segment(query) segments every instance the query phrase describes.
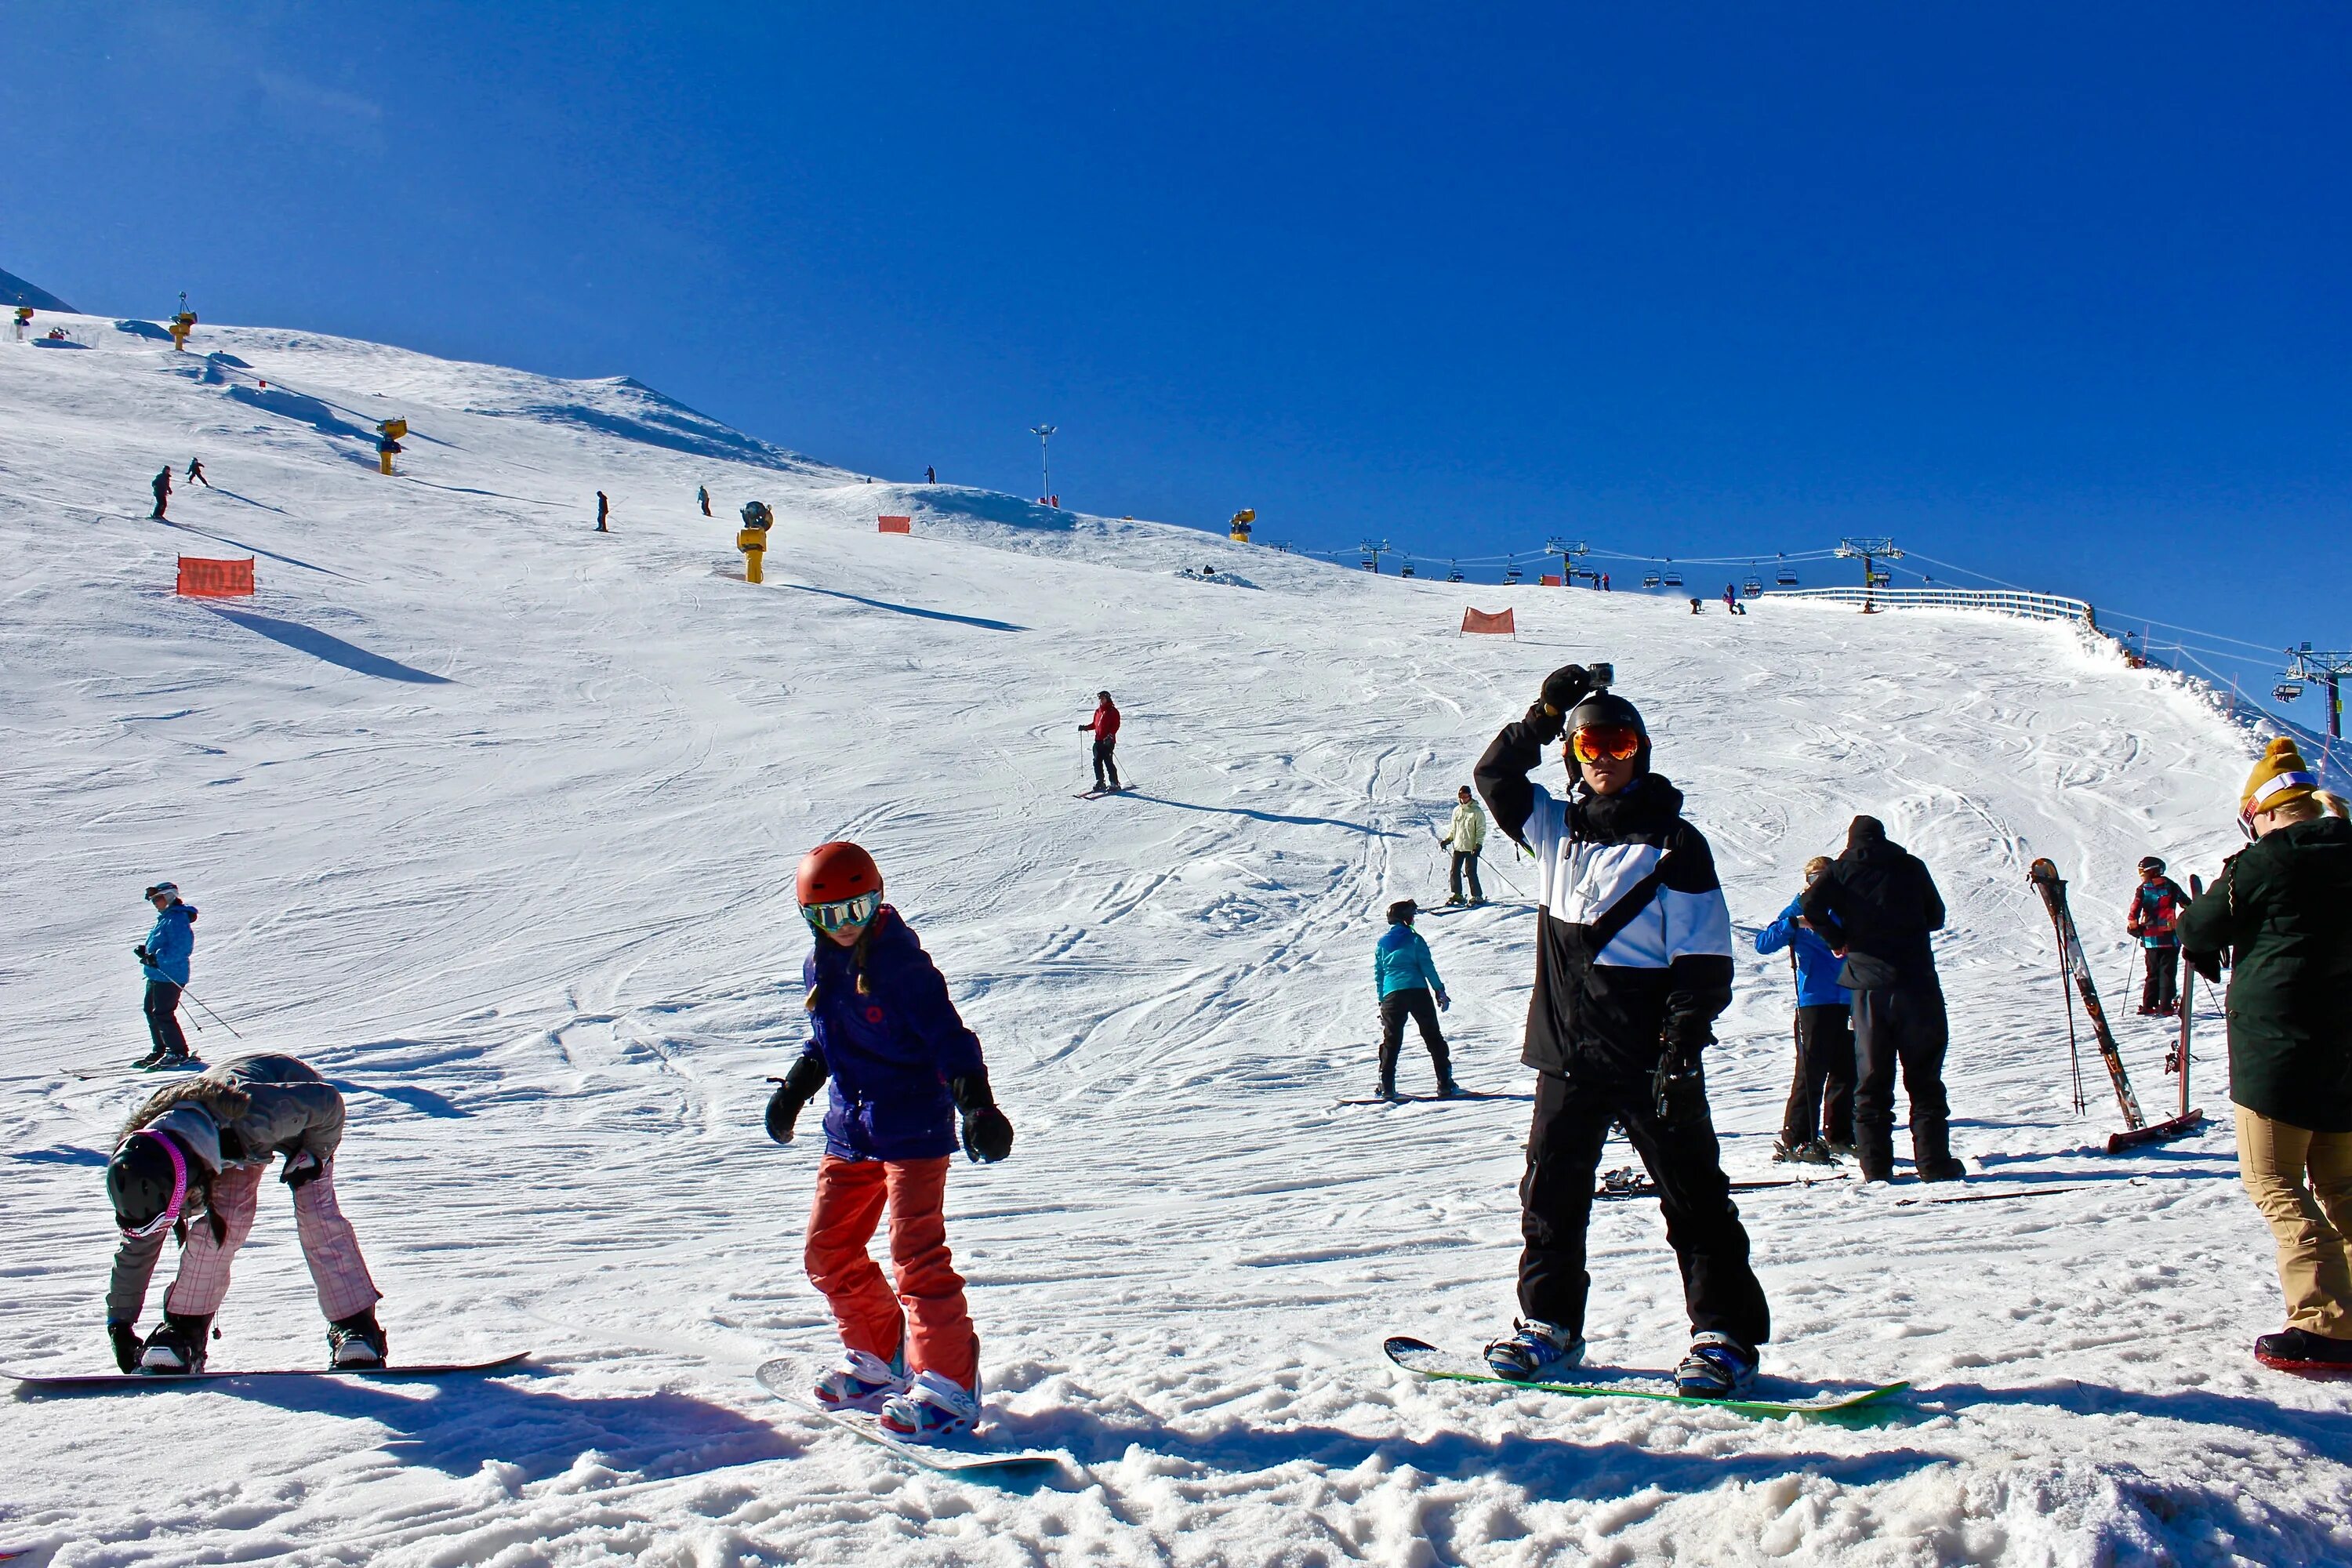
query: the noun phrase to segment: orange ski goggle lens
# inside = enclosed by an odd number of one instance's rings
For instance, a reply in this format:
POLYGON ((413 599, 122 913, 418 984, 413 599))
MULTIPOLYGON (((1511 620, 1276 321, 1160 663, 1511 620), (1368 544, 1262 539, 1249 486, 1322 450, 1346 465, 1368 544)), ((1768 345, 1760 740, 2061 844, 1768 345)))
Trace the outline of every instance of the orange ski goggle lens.
POLYGON ((1639 751, 1642 740, 1640 732, 1630 726, 1615 725, 1596 725, 1579 729, 1570 738, 1571 753, 1580 762, 1621 761, 1632 759, 1639 751))

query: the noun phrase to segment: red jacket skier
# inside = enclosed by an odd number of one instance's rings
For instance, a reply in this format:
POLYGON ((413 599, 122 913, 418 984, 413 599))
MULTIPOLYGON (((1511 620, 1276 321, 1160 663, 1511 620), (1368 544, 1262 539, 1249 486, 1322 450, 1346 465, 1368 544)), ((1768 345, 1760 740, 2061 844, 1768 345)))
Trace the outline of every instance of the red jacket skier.
POLYGON ((1097 692, 1098 705, 1091 721, 1077 727, 1083 731, 1091 731, 1095 737, 1092 751, 1096 791, 1105 793, 1118 793, 1123 788, 1114 761, 1115 741, 1122 718, 1108 689, 1097 692))
POLYGON ((2178 1010, 2179 921, 2188 901, 2185 892, 2165 874, 2165 861, 2152 855, 2138 862, 2141 883, 2136 888, 2127 913, 2127 932, 2140 940, 2145 954, 2145 975, 2139 1012, 2144 1016, 2174 1016, 2178 1010))
POLYGON ((961 1144, 974 1162, 996 1163, 1010 1154, 1013 1129, 993 1100, 979 1041, 957 1014, 940 973, 896 910, 881 902, 882 877, 869 854, 854 843, 830 842, 808 852, 795 877, 798 903, 817 941, 803 969, 813 1039, 770 1100, 766 1127, 777 1142, 791 1142, 797 1114, 820 1088, 832 1085, 804 1258, 808 1279, 826 1299, 845 1351, 840 1363, 818 1382, 813 1395, 825 1408, 877 1412, 883 1427, 921 1441, 968 1433, 980 1420, 979 1344, 944 1234, 944 1184, 961 1115, 961 1144), (866 1249, 886 1205, 895 1281, 887 1281, 866 1249))

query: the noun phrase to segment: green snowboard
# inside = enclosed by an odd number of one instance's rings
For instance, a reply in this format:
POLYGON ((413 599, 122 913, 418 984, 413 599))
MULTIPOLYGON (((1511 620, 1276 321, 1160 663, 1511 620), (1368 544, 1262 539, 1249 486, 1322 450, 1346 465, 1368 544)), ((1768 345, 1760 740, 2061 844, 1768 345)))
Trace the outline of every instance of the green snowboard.
POLYGON ((1848 1412, 1882 1402, 1910 1386, 1906 1381, 1844 1394, 1826 1394, 1792 1401, 1760 1399, 1714 1399, 1682 1394, 1670 1389, 1633 1384, 1590 1384, 1518 1383, 1497 1376, 1483 1368, 1474 1371, 1446 1363, 1443 1351, 1411 1337, 1390 1337, 1383 1342, 1383 1351, 1393 1363, 1418 1375, 1436 1380, 1480 1384, 1580 1396, 1622 1397, 1723 1409, 1745 1415, 1775 1418, 1795 1415, 1812 1416, 1848 1412))

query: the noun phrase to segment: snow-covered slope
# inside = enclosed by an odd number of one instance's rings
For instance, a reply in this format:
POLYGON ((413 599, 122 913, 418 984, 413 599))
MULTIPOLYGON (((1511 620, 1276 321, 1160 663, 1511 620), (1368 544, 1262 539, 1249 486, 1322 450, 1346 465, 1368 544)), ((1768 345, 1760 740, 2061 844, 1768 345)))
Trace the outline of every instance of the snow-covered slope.
MULTIPOLYGON (((106 1069, 143 1049, 132 962, 145 882, 172 876, 202 910, 194 989, 255 1047, 297 1051, 347 1087, 354 1112, 340 1178, 406 1359, 534 1348, 536 1371, 476 1384, 268 1387, 0 1405, 0 1542, 45 1562, 1404 1563, 2352 1561, 2352 1420, 2343 1392, 2257 1372, 2244 1346, 2279 1321, 2267 1234, 2236 1187, 2226 1131, 2126 1159, 2089 1152, 2115 1121, 2102 1085, 2075 1116, 2047 929, 2023 872, 2042 854, 2073 878, 2103 983, 2130 963, 2115 915, 2143 852, 2209 873, 2225 850, 2245 743, 2192 694, 2062 627, 1937 613, 1873 617, 1769 599, 1740 621, 1640 596, 1381 581, 1171 528, 1049 513, 984 492, 875 484, 742 437, 628 382, 563 383, 303 333, 201 328, 194 355, 85 318, 73 351, 0 347, 0 724, 9 941, 0 952, 0 1151, 9 1177, 0 1362, 96 1371, 109 1227, 96 1166, 144 1081, 106 1069), (1443 897, 1434 828, 1478 752, 1557 663, 1612 658, 1714 844, 1744 937, 1864 809, 1927 857, 1947 889, 1956 1142, 1983 1194, 2076 1190, 1936 1212, 1913 1187, 1759 1191, 1743 1203, 1777 1325, 1768 1369, 1812 1383, 1916 1380, 1894 1417, 1849 1428, 1414 1384, 1379 1359, 1384 1332, 1470 1347, 1508 1322, 1525 1100, 1343 1108, 1371 1085, 1369 950, 1389 899, 1443 897), (799 1256, 816 1149, 768 1143, 760 1108, 801 1037, 792 868, 804 847, 840 835, 869 844, 984 1043, 1021 1142, 1008 1164, 953 1172, 950 1208, 999 1420, 1072 1462, 1047 1480, 993 1489, 912 1472, 765 1399, 750 1370, 829 1342, 799 1256), (1099 686, 1119 697, 1132 797, 1081 802, 1080 722, 1099 686), (171 594, 175 553, 257 558, 257 597, 206 604, 171 594), (732 513, 756 496, 780 516, 763 586, 740 582, 732 513), (148 476, 196 454, 215 482, 146 521, 148 476), (1517 639, 1458 636, 1463 605, 1518 609, 1517 639), (411 420, 400 477, 374 473, 373 424, 411 420), (916 515, 914 537, 877 535, 881 511, 916 515), (1206 563, 1252 587, 1177 576, 1206 563)), ((1429 919, 1465 1081, 1511 1097, 1531 955, 1527 870, 1498 846, 1486 910, 1429 919)), ((1654 1208, 1611 1204, 1595 1216, 1595 1358, 1658 1366, 1682 1348, 1680 1292, 1654 1208)), ((1734 1173, 1764 1175, 1790 1055, 1785 968, 1751 956, 1709 1072, 1734 1173)), ((222 1318, 216 1365, 309 1364, 320 1334, 282 1201, 270 1198, 222 1318)), ((2168 1100, 2156 1033, 2126 1039, 2145 1099, 2168 1100)), ((2208 1010, 2200 1101, 2224 1110, 2217 1016, 2208 1010)), ((215 1060, 240 1046, 199 1012, 215 1060)))

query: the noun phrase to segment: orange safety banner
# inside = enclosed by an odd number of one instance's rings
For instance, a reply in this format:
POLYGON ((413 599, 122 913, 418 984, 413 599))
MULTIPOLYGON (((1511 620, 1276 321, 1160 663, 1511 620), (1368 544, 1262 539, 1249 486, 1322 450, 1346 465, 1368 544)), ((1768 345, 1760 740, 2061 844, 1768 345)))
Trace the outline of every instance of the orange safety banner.
POLYGON ((1558 574, 1540 574, 1538 585, 1551 587, 1562 586, 1562 577, 1558 574))
POLYGON ((878 531, 886 533, 911 534, 911 518, 907 516, 881 515, 878 519, 878 531))
POLYGON ((1465 607, 1461 630, 1465 633, 1516 634, 1515 612, 1510 608, 1499 613, 1490 613, 1465 607))
POLYGON ((178 558, 177 593, 187 596, 227 596, 250 595, 256 593, 254 557, 238 560, 182 557, 178 558))

